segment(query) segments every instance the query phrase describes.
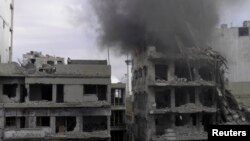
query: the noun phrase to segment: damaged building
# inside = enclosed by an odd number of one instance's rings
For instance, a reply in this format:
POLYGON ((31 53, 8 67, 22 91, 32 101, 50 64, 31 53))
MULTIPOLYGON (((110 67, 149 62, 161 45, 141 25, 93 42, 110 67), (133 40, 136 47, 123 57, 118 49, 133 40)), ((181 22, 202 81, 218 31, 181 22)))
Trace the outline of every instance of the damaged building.
POLYGON ((134 136, 135 141, 155 141, 178 140, 206 140, 208 125, 213 124, 247 124, 246 119, 239 106, 230 92, 225 89, 224 84, 224 71, 226 68, 226 60, 216 52, 209 48, 208 49, 192 48, 179 48, 180 51, 176 54, 172 53, 159 52, 155 47, 149 47, 136 52, 133 56, 133 64, 132 68, 133 74, 133 80, 132 82, 134 97, 134 136))
POLYGON ((25 54, 23 54, 23 60, 22 64, 25 66, 28 65, 32 65, 37 66, 35 67, 41 71, 47 66, 50 65, 52 66, 58 64, 66 64, 64 63, 64 59, 63 57, 59 57, 53 56, 46 54, 48 55, 43 55, 42 52, 32 51, 29 52, 25 54))
POLYGON ((125 102, 126 94, 125 90, 126 86, 124 83, 116 83, 111 85, 111 116, 110 120, 111 132, 111 141, 126 141, 126 132, 125 115, 125 109, 126 111, 125 102))
POLYGON ((29 66, 21 66, 15 63, 7 64, 0 64, 0 128, 1 140, 58 140, 104 141, 108 141, 111 139, 110 130, 111 130, 110 125, 114 125, 114 130, 122 133, 123 119, 122 115, 123 111, 124 90, 118 91, 118 98, 115 91, 115 96, 111 101, 111 66, 107 64, 106 60, 102 61, 88 60, 70 60, 67 65, 59 63, 50 65, 51 67, 42 68, 44 71, 38 68, 34 70, 29 66), (111 113, 111 102, 119 107, 114 107, 114 110, 119 111, 115 117, 114 122, 110 123, 111 113))

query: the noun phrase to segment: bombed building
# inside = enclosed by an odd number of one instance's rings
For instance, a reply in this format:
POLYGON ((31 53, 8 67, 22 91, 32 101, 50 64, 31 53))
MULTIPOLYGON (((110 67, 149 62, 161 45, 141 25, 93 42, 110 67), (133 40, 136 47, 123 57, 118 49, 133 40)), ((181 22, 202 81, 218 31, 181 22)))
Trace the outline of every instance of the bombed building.
MULTIPOLYGON (((33 69, 26 66, 22 67, 15 63, 9 64, 0 64, 0 115, 1 113, 0 120, 1 140, 61 140, 82 140, 87 141, 91 140, 100 141, 107 141, 111 138, 110 133, 111 101, 111 69, 110 65, 107 65, 107 61, 79 60, 71 60, 67 65, 63 64, 54 64, 53 67, 45 67, 43 72, 41 69, 33 69)), ((115 99, 115 103, 123 105, 121 99, 115 99)), ((116 123, 119 124, 123 122, 119 121, 116 123)), ((119 92, 119 98, 122 98, 120 94, 119 92)))
POLYGON ((49 65, 64 64, 64 59, 63 57, 59 57, 53 56, 46 54, 48 55, 43 55, 42 52, 32 51, 29 52, 23 55, 23 63, 21 64, 25 65, 32 64, 36 66, 36 68, 42 70, 47 64, 47 66, 49 65))
POLYGON ((132 68, 133 72, 133 79, 132 83, 134 95, 134 112, 135 134, 135 141, 154 141, 177 140, 206 140, 208 125, 213 124, 243 124, 247 122, 244 116, 240 111, 236 101, 228 91, 224 88, 224 69, 226 68, 225 59, 211 49, 187 48, 180 48, 180 52, 176 54, 158 52, 155 47, 149 47, 133 55, 133 64, 132 68))

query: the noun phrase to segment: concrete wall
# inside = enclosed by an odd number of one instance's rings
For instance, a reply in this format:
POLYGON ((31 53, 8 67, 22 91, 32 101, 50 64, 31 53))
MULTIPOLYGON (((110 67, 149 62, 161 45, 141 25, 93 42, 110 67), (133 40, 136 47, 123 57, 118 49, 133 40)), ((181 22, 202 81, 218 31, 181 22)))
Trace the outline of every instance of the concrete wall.
MULTIPOLYGON (((239 36, 239 28, 242 28, 240 27, 228 27, 224 25, 224 26, 215 30, 214 34, 214 38, 212 46, 224 56, 228 61, 228 65, 229 69, 227 74, 226 75, 229 79, 229 89, 231 89, 233 94, 234 94, 238 101, 239 102, 244 104, 248 106, 250 106, 250 98, 249 87, 250 77, 249 73, 250 67, 250 36, 239 36)), ((249 29, 247 30, 250 30, 249 25, 250 24, 246 24, 242 26, 249 29)), ((250 22, 245 22, 248 23, 250 22)))
POLYGON ((233 83, 229 83, 229 89, 231 90, 238 102, 247 106, 250 107, 250 82, 231 82, 233 83))
POLYGON ((234 27, 228 28, 230 27, 223 27, 225 28, 220 28, 216 29, 213 36, 214 38, 212 44, 215 50, 219 51, 228 61, 229 71, 229 73, 225 75, 229 78, 229 81, 234 82, 243 82, 250 81, 250 75, 248 75, 250 67, 250 36, 239 36, 239 29, 238 27, 234 27))
POLYGON ((64 88, 64 101, 67 102, 83 102, 83 85, 65 85, 64 88))
POLYGON ((10 7, 10 5, 12 2, 12 0, 1 0, 0 3, 0 56, 1 54, 0 61, 2 63, 8 63, 11 55, 12 53, 12 37, 11 30, 13 30, 12 25, 12 11, 10 7))
POLYGON ((51 132, 50 128, 42 128, 40 129, 30 129, 14 130, 8 130, 4 132, 4 138, 7 139, 14 139, 18 138, 23 139, 21 138, 25 139, 30 138, 30 139, 39 138, 45 138, 46 134, 51 132))

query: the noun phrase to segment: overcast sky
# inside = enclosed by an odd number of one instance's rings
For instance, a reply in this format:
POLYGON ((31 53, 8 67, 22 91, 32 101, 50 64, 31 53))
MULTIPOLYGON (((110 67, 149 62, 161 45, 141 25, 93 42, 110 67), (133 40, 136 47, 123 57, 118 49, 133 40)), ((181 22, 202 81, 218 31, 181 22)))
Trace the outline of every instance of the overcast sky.
MULTIPOLYGON (((73 59, 107 59, 107 50, 100 50, 97 41, 98 30, 96 30, 98 26, 94 13, 89 4, 88 0, 15 0, 14 27, 14 46, 13 59, 14 61, 21 60, 23 54, 32 50, 37 51, 41 51, 45 54, 47 54, 64 57, 69 57, 73 59)), ((245 3, 230 8, 226 7, 222 9, 220 17, 221 17, 220 23, 226 23, 235 26, 240 26, 243 20, 250 20, 250 7, 249 3, 245 3)), ((122 56, 115 51, 111 51, 111 60, 113 81, 122 80, 126 72, 126 67, 125 62, 126 56, 122 56)))
MULTIPOLYGON (((15 0, 14 29, 14 46, 13 59, 14 61, 21 60, 23 54, 32 50, 37 51, 41 51, 45 54, 47 54, 64 57, 66 60, 68 56, 73 59, 107 59, 108 54, 106 50, 100 50, 98 47, 97 38, 96 21, 94 13, 89 4, 87 0, 15 0)), ((126 56, 114 55, 114 51, 110 51, 111 56, 110 60, 112 67, 112 80, 115 81, 118 79, 122 81, 126 72, 126 66, 125 62, 126 56)))

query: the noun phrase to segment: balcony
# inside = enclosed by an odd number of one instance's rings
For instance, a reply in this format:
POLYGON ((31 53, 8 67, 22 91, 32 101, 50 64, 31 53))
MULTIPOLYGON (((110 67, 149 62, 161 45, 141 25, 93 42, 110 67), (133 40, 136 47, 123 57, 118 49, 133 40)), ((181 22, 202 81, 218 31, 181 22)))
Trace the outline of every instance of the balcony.
POLYGON ((95 101, 77 102, 57 103, 53 102, 43 101, 31 101, 33 102, 19 103, 2 103, 1 106, 7 108, 40 108, 68 108, 72 107, 77 108, 85 108, 83 107, 89 108, 87 107, 93 108, 106 107, 110 107, 110 104, 106 101, 95 101))
POLYGON ((111 138, 110 134, 108 130, 102 130, 104 131, 100 131, 86 132, 69 132, 63 133, 51 134, 46 137, 48 139, 53 139, 51 140, 55 139, 57 140, 64 139, 106 139, 111 138))
POLYGON ((16 139, 36 139, 45 138, 47 134, 51 132, 50 128, 34 128, 36 129, 32 128, 33 129, 29 128, 27 128, 29 129, 8 129, 4 130, 3 137, 3 138, 7 140, 16 139))
POLYGON ((209 113, 213 113, 217 112, 217 109, 214 107, 209 107, 200 105, 196 105, 192 103, 190 103, 177 107, 170 108, 154 109, 150 110, 150 114, 154 115, 155 114, 157 115, 158 114, 175 113, 189 114, 190 113, 198 113, 202 112, 209 113))
POLYGON ((158 87, 173 86, 183 86, 181 87, 188 86, 186 87, 191 86, 209 86, 211 87, 216 86, 215 82, 211 81, 198 80, 196 81, 188 81, 185 79, 180 78, 176 78, 176 79, 170 81, 162 80, 151 81, 149 84, 149 86, 158 87))

